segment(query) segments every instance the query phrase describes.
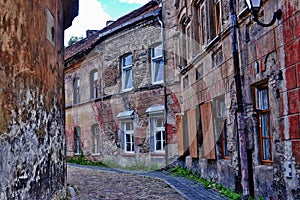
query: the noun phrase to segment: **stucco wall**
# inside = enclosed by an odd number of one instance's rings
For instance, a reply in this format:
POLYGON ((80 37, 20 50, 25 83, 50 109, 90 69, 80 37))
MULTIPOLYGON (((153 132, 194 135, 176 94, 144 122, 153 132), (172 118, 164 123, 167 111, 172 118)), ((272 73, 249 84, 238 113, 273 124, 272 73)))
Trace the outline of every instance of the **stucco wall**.
MULTIPOLYGON (((66 176, 65 165, 64 106, 63 83, 63 18, 64 10, 62 1, 11 1, 1 1, 0 6, 1 17, 0 22, 0 119, 0 199, 51 199, 63 194, 66 176)), ((70 25, 72 19, 68 19, 67 23, 70 25)))
MULTIPOLYGON (((170 158, 176 158, 177 151, 176 144, 176 135, 174 131, 169 131, 168 136, 168 147, 169 151, 164 154, 155 154, 150 151, 150 132, 149 117, 146 111, 149 107, 157 105, 164 105, 165 97, 163 84, 152 85, 151 74, 151 60, 150 62, 151 48, 162 42, 161 33, 161 27, 157 20, 157 17, 147 18, 137 24, 133 24, 124 30, 118 31, 100 40, 98 45, 85 57, 83 62, 79 62, 66 68, 65 83, 66 90, 67 114, 66 122, 67 144, 68 155, 74 155, 74 148, 69 146, 74 144, 74 127, 81 126, 81 143, 84 145, 82 149, 84 155, 97 160, 115 163, 124 166, 142 166, 146 167, 153 166, 162 167, 166 165, 165 155, 167 154, 170 158), (131 155, 126 154, 122 148, 120 132, 120 119, 116 116, 120 113, 131 109, 135 110, 135 118, 134 118, 136 149, 135 153, 131 155), (122 91, 122 84, 121 57, 131 52, 133 56, 132 76, 133 78, 133 89, 127 92, 122 91), (90 94, 90 72, 96 68, 98 71, 101 88, 100 96, 96 99, 91 99, 90 94), (72 95, 73 81, 75 77, 80 77, 81 83, 80 104, 72 104, 72 95), (99 124, 100 132, 100 150, 99 154, 94 154, 93 137, 91 126, 96 123, 99 124)), ((174 112, 180 112, 178 100, 174 92, 169 87, 167 91, 168 97, 169 115, 170 128, 175 125, 174 112)), ((172 72, 166 70, 169 82, 174 80, 174 68, 172 72)))

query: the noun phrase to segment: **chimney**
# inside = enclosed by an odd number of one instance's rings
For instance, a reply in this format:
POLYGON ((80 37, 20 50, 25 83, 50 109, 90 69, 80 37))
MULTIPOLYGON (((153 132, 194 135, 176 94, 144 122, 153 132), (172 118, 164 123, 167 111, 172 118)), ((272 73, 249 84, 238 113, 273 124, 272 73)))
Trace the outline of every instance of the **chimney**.
POLYGON ((113 20, 110 20, 106 22, 106 26, 108 26, 114 22, 113 20))
POLYGON ((86 37, 88 37, 92 35, 98 31, 99 30, 87 30, 86 33, 86 37))

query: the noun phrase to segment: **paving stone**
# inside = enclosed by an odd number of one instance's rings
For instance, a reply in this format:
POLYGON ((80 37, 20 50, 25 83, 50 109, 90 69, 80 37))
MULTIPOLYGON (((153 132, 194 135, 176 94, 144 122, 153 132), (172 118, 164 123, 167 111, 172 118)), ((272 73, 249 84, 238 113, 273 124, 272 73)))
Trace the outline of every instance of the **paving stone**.
POLYGON ((185 199, 192 200, 206 199, 221 200, 226 200, 220 194, 213 190, 207 190, 201 185, 193 181, 184 178, 171 175, 167 171, 141 172, 137 172, 91 166, 83 166, 71 164, 68 164, 67 173, 67 183, 75 189, 76 193, 76 200, 111 199, 118 199, 122 200, 133 199, 148 199, 181 200, 185 199))

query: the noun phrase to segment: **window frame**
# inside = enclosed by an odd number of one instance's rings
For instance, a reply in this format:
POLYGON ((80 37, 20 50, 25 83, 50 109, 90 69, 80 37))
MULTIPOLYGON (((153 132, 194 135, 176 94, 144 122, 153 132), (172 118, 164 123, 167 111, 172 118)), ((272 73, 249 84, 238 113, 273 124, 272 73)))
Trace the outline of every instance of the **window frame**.
MULTIPOLYGON (((160 84, 164 82, 164 71, 163 54, 163 48, 161 42, 160 44, 155 46, 156 47, 151 48, 151 64, 152 80, 152 84, 160 84), (162 78, 161 80, 157 80, 156 73, 157 75, 156 66, 157 61, 159 61, 159 68, 161 68, 162 78), (161 46, 160 51, 161 49, 161 54, 157 56, 155 54, 155 49, 161 46)), ((159 69, 158 71, 160 71, 159 69)), ((157 76, 159 76, 158 74, 157 76)))
POLYGON ((124 55, 121 59, 122 76, 122 91, 128 91, 132 89, 133 89, 133 73, 132 69, 133 63, 133 56, 130 52, 129 54, 124 55), (129 70, 130 75, 129 73, 129 77, 130 76, 128 81, 131 81, 130 86, 131 84, 131 87, 127 87, 128 83, 126 81, 126 75, 129 70), (130 57, 131 55, 131 64, 126 65, 125 60, 126 58, 130 57))
POLYGON ((91 99, 95 99, 99 98, 99 94, 100 90, 99 85, 100 81, 99 83, 99 73, 97 69, 95 69, 90 72, 90 97, 91 99), (95 76, 94 76, 97 72, 97 78, 95 81, 95 76))
POLYGON ((128 154, 134 154, 136 149, 135 144, 135 140, 134 125, 133 120, 122 120, 121 123, 121 130, 124 134, 122 135, 123 139, 123 151, 128 154), (132 129, 130 130, 125 130, 127 129, 126 125, 128 124, 126 123, 131 123, 132 129), (130 144, 130 150, 127 150, 127 144, 130 144), (127 135, 129 135, 130 141, 127 141, 127 135))
POLYGON ((221 33, 222 25, 222 1, 220 0, 214 0, 214 12, 215 28, 215 37, 216 37, 221 33))
POLYGON ((93 137, 93 154, 100 154, 100 138, 99 125, 97 124, 95 124, 91 126, 91 129, 93 137))
POLYGON ((74 151, 75 155, 79 155, 81 152, 81 142, 80 138, 81 134, 81 128, 80 126, 76 126, 74 129, 74 151))
POLYGON ((270 109, 269 90, 268 85, 269 84, 265 83, 254 87, 254 101, 255 110, 257 114, 258 118, 259 136, 260 159, 262 164, 264 164, 269 165, 273 163, 272 146, 272 140, 270 128, 271 127, 270 114, 270 109), (260 107, 259 97, 258 92, 266 89, 267 101, 263 103, 267 103, 268 108, 267 109, 263 108, 260 107), (264 115, 266 115, 268 120, 267 125, 267 136, 263 136, 263 132, 262 117, 264 115), (268 151, 265 151, 264 142, 267 139, 269 148, 268 151), (265 152, 268 152, 269 159, 265 159, 265 152))
POLYGON ((73 104, 79 104, 80 102, 80 86, 81 84, 80 77, 75 77, 73 81, 73 104))
POLYGON ((228 144, 228 139, 227 124, 227 119, 225 119, 223 123, 222 134, 222 158, 225 159, 229 159, 228 144))
POLYGON ((166 135, 164 122, 164 118, 163 114, 160 114, 156 115, 150 115, 149 120, 150 120, 151 132, 151 137, 153 137, 153 144, 149 144, 151 145, 153 149, 153 153, 165 153, 166 145, 166 135), (160 119, 162 123, 162 125, 160 126, 156 126, 154 125, 158 125, 156 121, 160 119), (157 135, 160 134, 161 141, 160 139, 158 142, 157 135), (161 144, 159 149, 157 143, 160 141, 161 144))

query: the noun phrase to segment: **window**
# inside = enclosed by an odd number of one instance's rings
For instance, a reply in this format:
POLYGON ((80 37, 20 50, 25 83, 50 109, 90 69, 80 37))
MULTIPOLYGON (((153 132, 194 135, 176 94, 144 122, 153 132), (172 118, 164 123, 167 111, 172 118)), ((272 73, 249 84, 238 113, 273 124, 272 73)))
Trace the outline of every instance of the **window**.
POLYGON ((81 148, 80 136, 81 132, 80 127, 75 127, 74 130, 74 150, 75 154, 80 154, 81 148))
POLYGON ((131 54, 122 58, 122 89, 125 90, 129 90, 133 87, 132 80, 132 56, 131 54))
POLYGON ((186 46, 187 48, 186 42, 187 44, 186 26, 185 17, 184 17, 181 22, 180 25, 180 42, 179 40, 180 44, 180 64, 181 68, 187 65, 187 50, 186 46))
POLYGON ((99 97, 99 87, 98 72, 97 70, 93 70, 90 74, 90 91, 91 99, 95 99, 99 97))
POLYGON ((161 83, 163 80, 164 74, 162 52, 162 44, 161 44, 157 46, 153 48, 152 47, 151 53, 152 71, 152 83, 161 83))
POLYGON ((221 5, 220 1, 222 0, 215 0, 214 3, 214 7, 215 13, 214 11, 215 21, 215 36, 217 36, 221 31, 221 5))
POLYGON ((94 124, 91 129, 92 129, 92 131, 94 139, 94 154, 99 154, 100 152, 100 139, 99 130, 99 126, 98 124, 94 124))
POLYGON ((226 119, 225 119, 223 123, 222 136, 222 157, 226 159, 227 158, 229 157, 228 146, 228 136, 227 132, 226 119))
POLYGON ((74 79, 73 88, 73 104, 77 104, 80 103, 80 77, 79 79, 78 77, 74 79))
POLYGON ((201 40, 201 44, 204 45, 207 43, 207 32, 206 17, 205 7, 203 4, 200 8, 200 26, 201 26, 200 28, 201 32, 200 30, 201 40))
POLYGON ((203 75, 203 65, 201 64, 200 66, 196 68, 196 81, 200 79, 203 75))
POLYGON ((255 104, 257 113, 258 113, 259 120, 260 146, 260 150, 262 163, 269 163, 272 161, 271 146, 270 122, 270 112, 268 94, 268 88, 267 83, 263 85, 255 88, 255 104))
POLYGON ((187 74, 184 78, 183 76, 183 88, 187 88, 189 85, 189 78, 187 74))
POLYGON ((153 144, 152 144, 154 152, 164 152, 165 150, 166 141, 165 134, 164 120, 163 116, 155 116, 157 117, 152 117, 150 118, 151 130, 151 135, 153 138, 152 140, 153 144))
POLYGON ((228 148, 228 137, 227 132, 226 115, 225 96, 226 95, 222 95, 217 97, 214 99, 214 115, 213 113, 214 118, 215 132, 217 135, 221 143, 220 150, 218 147, 218 149, 222 156, 222 158, 226 159, 229 157, 228 148))
POLYGON ((121 122, 121 131, 123 132, 124 142, 124 151, 127 153, 134 153, 135 147, 134 135, 133 122, 131 121, 123 121, 125 122, 121 122))
POLYGON ((217 36, 219 35, 221 31, 222 21, 222 1, 220 0, 209 0, 205 1, 200 1, 201 3, 196 4, 195 7, 195 13, 196 27, 195 32, 196 30, 196 40, 199 40, 200 45, 202 48, 210 42, 217 36))

